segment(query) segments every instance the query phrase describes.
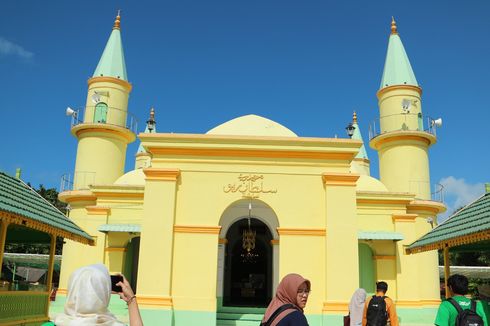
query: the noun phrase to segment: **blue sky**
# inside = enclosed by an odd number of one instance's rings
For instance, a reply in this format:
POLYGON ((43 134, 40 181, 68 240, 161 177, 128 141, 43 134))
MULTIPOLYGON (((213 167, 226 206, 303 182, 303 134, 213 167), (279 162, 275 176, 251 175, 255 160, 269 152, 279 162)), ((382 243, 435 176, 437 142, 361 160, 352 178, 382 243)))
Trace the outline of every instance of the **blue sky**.
MULTIPOLYGON (((133 86, 128 110, 139 119, 139 127, 142 131, 151 105, 156 109, 157 127, 160 132, 203 133, 217 125, 238 116, 253 113, 275 120, 302 136, 345 137, 345 127, 351 119, 353 110, 357 110, 362 133, 367 142, 369 123, 379 117, 376 95, 382 75, 392 14, 396 18, 399 32, 417 78, 423 89, 423 110, 426 115, 443 118, 444 125, 438 132, 438 142, 430 151, 431 177, 433 183, 443 182, 446 186, 446 198, 450 211, 468 202, 483 192, 483 182, 490 182, 488 124, 490 116, 489 92, 490 88, 490 7, 489 1, 274 1, 69 1, 27 1, 19 0, 0 3, 0 118, 2 122, 0 150, 0 170, 13 174, 16 167, 22 168, 24 181, 58 188, 61 174, 73 172, 77 141, 70 133, 70 121, 64 114, 65 107, 83 107, 87 89, 86 81, 93 73, 109 36, 117 9, 122 9, 122 34, 129 80, 133 86)), ((126 170, 133 169, 136 142, 129 146, 126 170)), ((373 176, 377 176, 377 153, 368 147, 373 176)))

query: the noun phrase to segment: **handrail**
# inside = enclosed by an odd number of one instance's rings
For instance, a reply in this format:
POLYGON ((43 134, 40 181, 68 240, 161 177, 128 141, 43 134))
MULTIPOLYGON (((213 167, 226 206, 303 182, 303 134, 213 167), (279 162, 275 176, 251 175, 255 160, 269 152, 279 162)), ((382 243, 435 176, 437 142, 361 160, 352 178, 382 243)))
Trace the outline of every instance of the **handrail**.
POLYGON ((72 177, 72 173, 66 173, 62 175, 60 183, 60 188, 59 192, 69 191, 74 190, 85 190, 89 189, 89 186, 95 183, 95 178, 96 172, 88 171, 75 171, 72 177), (76 178, 76 183, 75 181, 76 178))
POLYGON ((135 115, 128 111, 120 109, 115 107, 111 107, 107 106, 107 111, 105 116, 105 120, 97 121, 86 122, 86 115, 90 113, 92 114, 91 121, 95 115, 96 105, 92 106, 87 106, 82 108, 74 109, 74 113, 72 114, 71 125, 72 128, 78 125, 85 124, 103 124, 117 126, 127 129, 136 134, 138 133, 138 126, 137 128, 138 121, 135 115))
POLYGON ((429 116, 418 113, 398 113, 396 114, 386 115, 372 121, 369 126, 369 139, 371 140, 378 136, 389 132, 398 131, 422 131, 436 136, 436 127, 434 124, 434 119, 429 116))

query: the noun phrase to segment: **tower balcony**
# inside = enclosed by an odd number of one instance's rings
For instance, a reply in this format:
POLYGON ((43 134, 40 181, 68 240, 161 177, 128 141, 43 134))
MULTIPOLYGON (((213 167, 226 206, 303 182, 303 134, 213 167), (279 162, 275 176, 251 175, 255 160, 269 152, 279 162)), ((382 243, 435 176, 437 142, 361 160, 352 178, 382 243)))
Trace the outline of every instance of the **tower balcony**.
MULTIPOLYGON (((430 182, 420 181, 415 181, 411 180, 409 183, 409 188, 408 192, 411 193, 418 194, 423 193, 425 189, 430 189, 430 200, 435 202, 444 203, 445 190, 443 185, 438 183, 432 184, 430 182)), ((415 199, 420 200, 429 200, 426 198, 418 198, 421 196, 416 196, 415 199)))
POLYGON ((76 109, 71 114, 71 125, 72 129, 85 125, 112 126, 118 128, 122 128, 134 134, 138 133, 137 119, 136 119, 135 115, 125 110, 114 107, 110 107, 100 102, 99 104, 76 109))
POLYGON ((423 115, 420 113, 400 113, 383 116, 371 122, 369 126, 369 141, 377 137, 388 133, 410 131, 427 133, 433 137, 430 138, 436 138, 436 128, 438 125, 439 121, 432 118, 433 117, 423 115))
POLYGON ((59 194, 67 191, 80 190, 89 190, 89 186, 95 183, 96 172, 82 172, 78 171, 73 174, 69 173, 62 174, 60 185, 59 194))

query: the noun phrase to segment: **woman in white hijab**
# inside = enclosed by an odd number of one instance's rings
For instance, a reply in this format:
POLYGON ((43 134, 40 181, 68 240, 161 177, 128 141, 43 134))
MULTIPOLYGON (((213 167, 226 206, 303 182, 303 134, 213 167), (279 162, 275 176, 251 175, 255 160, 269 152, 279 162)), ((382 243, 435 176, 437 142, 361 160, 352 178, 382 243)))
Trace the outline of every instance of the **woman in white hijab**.
MULTIPOLYGON (((64 313, 57 316, 54 321, 55 326, 75 326, 90 325, 113 326, 121 326, 126 325, 119 321, 108 309, 111 293, 111 280, 107 268, 101 264, 96 264, 80 268, 73 272, 69 280, 67 297, 64 309, 64 313)), ((131 326, 143 325, 141 319, 135 296, 127 280, 123 276, 123 282, 118 283, 124 292, 118 294, 127 303, 130 321, 131 326)))
POLYGON ((365 302, 367 294, 365 290, 359 287, 354 293, 351 299, 349 304, 350 326, 361 326, 362 324, 363 315, 365 302))

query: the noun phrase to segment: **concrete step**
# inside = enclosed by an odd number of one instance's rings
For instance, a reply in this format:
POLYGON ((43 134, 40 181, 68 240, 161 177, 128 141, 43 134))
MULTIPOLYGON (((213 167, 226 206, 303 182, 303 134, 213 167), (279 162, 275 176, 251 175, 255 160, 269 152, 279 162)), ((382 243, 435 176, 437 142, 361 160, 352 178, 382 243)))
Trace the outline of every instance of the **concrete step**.
POLYGON ((255 325, 255 326, 259 325, 261 320, 262 320, 263 314, 243 313, 239 313, 219 312, 217 315, 217 326, 250 326, 255 325))

